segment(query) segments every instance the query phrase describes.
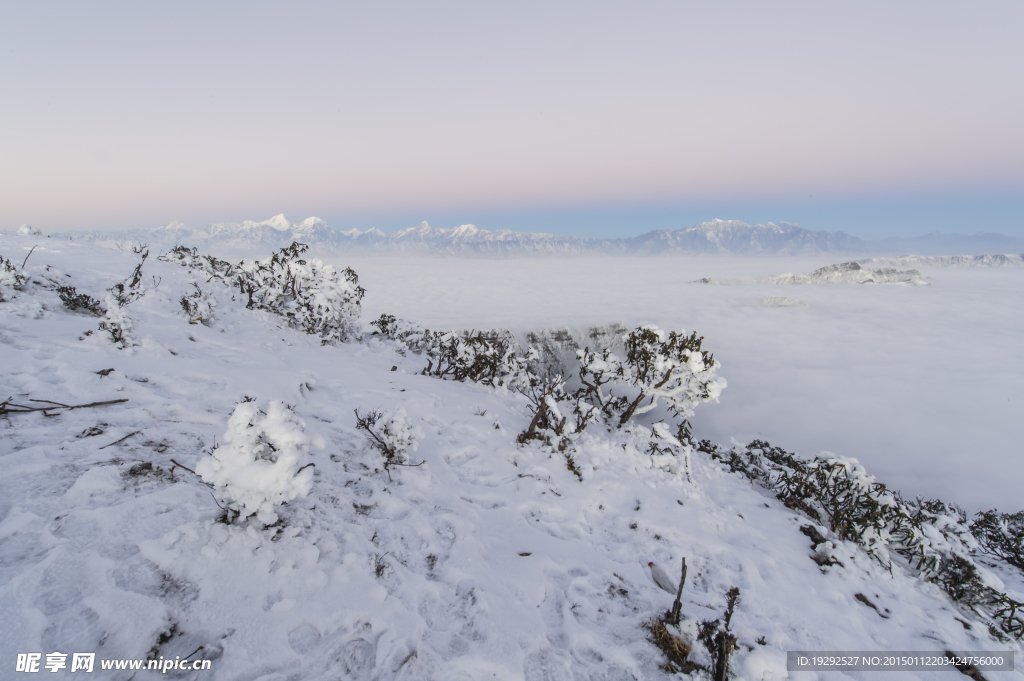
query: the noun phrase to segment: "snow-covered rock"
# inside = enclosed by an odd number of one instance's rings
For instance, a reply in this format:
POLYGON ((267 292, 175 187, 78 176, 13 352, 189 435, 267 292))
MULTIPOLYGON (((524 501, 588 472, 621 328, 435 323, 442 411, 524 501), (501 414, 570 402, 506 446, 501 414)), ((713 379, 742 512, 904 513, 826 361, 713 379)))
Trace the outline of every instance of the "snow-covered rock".
POLYGON ((757 279, 759 283, 776 285, 805 284, 883 284, 928 285, 918 270, 899 271, 893 268, 865 268, 855 261, 822 267, 808 274, 796 273, 763 276, 757 279))
POLYGON ((756 304, 766 307, 796 307, 807 306, 807 303, 801 300, 789 297, 781 296, 769 296, 758 300, 756 304))

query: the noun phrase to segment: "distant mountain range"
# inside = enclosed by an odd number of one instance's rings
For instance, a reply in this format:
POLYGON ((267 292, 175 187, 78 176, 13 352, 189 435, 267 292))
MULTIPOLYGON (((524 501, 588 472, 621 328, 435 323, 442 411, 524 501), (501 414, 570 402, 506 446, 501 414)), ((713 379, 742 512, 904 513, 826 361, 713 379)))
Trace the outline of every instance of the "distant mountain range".
POLYGON ((118 247, 143 243, 161 251, 180 244, 222 256, 264 253, 297 240, 310 245, 313 250, 356 255, 391 254, 495 258, 524 257, 714 255, 777 256, 832 254, 872 256, 1013 253, 1024 253, 1024 239, 996 234, 954 235, 935 233, 919 237, 865 240, 840 232, 811 231, 789 223, 750 225, 739 221, 718 219, 673 231, 657 230, 634 237, 611 239, 480 229, 471 224, 449 229, 434 229, 424 221, 417 227, 386 233, 376 229, 341 231, 313 216, 295 224, 280 214, 264 222, 219 223, 203 228, 192 228, 176 221, 157 228, 122 231, 86 231, 55 233, 52 237, 118 247))
POLYGON ((999 254, 995 255, 966 255, 924 256, 914 255, 895 257, 878 257, 860 262, 867 264, 875 264, 896 267, 914 266, 919 267, 998 268, 1017 268, 1024 267, 1024 254, 999 254))

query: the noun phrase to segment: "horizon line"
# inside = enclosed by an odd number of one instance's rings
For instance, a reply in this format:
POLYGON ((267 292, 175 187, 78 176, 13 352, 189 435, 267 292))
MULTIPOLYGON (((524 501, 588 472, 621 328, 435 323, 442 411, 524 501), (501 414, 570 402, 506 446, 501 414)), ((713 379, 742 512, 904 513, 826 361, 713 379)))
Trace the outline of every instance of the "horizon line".
MULTIPOLYGON (((801 227, 799 223, 782 220, 751 223, 736 219, 714 218, 672 229, 661 228, 653 229, 631 236, 600 236, 573 234, 560 234, 544 231, 525 231, 506 228, 487 229, 470 222, 451 227, 433 227, 427 220, 423 220, 416 226, 386 231, 374 226, 364 229, 356 228, 344 229, 332 225, 322 218, 312 215, 298 221, 289 220, 284 213, 278 213, 265 220, 246 219, 233 221, 228 220, 205 223, 205 227, 224 225, 242 225, 248 223, 259 226, 267 226, 278 231, 284 232, 311 220, 318 221, 335 232, 345 234, 357 232, 356 237, 373 232, 388 236, 421 228, 425 225, 431 231, 453 231, 471 227, 478 232, 493 233, 506 233, 528 235, 542 235, 558 239, 571 238, 598 242, 634 240, 651 234, 679 232, 716 223, 735 223, 749 227, 789 227, 816 234, 840 235, 866 242, 873 242, 894 239, 914 239, 932 236, 967 237, 996 236, 1011 239, 1023 239, 1018 236, 999 232, 979 231, 973 233, 932 231, 909 236, 897 235, 867 238, 854 235, 842 230, 817 230, 801 227), (278 227, 272 224, 278 217, 288 222, 287 227, 278 227)), ((204 229, 178 220, 172 220, 154 227, 145 227, 101 229, 92 228, 37 231, 48 236, 75 233, 111 234, 137 232, 150 232, 176 225, 193 230, 204 229)), ((1 231, 17 233, 24 228, 36 229, 28 222, 18 227, 1 231)))

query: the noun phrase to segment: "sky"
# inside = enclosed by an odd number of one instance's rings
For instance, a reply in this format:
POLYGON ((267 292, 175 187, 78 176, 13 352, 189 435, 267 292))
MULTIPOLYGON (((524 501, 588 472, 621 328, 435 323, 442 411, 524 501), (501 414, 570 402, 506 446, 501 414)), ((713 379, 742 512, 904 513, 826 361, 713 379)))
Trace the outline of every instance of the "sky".
POLYGON ((176 220, 193 225, 269 217, 282 212, 295 220, 316 214, 337 227, 400 229, 427 220, 439 228, 460 224, 595 236, 625 236, 717 218, 798 223, 808 229, 839 230, 867 238, 933 232, 1024 234, 1024 2, 747 2, 286 3, 256 2, 97 3, 0 2, 0 229, 27 223, 48 230, 150 227, 176 220))

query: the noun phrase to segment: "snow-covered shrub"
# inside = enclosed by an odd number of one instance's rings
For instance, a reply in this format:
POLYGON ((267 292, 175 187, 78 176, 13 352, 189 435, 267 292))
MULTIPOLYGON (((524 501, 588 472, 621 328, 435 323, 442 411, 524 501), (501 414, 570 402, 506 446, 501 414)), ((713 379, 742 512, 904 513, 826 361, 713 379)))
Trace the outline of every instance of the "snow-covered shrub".
POLYGON ((197 284, 193 282, 194 293, 184 295, 180 298, 179 303, 184 313, 188 318, 190 324, 208 323, 213 317, 213 301, 197 284))
POLYGON ((617 416, 619 426, 625 425, 632 417, 653 410, 663 401, 670 412, 682 420, 692 415, 694 407, 701 402, 716 401, 726 383, 715 375, 720 365, 702 346, 703 339, 694 333, 689 336, 674 331, 668 334, 654 326, 644 326, 630 333, 625 343, 626 357, 621 359, 607 349, 599 356, 587 349, 578 352, 577 357, 580 362, 580 377, 588 398, 608 416, 617 416), (619 395, 605 394, 603 386, 610 383, 619 388, 619 395))
POLYGON ((238 404, 229 420, 223 443, 196 465, 196 474, 213 487, 233 518, 241 522, 253 515, 262 523, 269 525, 277 521, 276 505, 307 495, 312 486, 313 472, 308 466, 299 467, 300 458, 308 451, 310 441, 304 430, 304 424, 282 401, 271 401, 263 411, 254 400, 238 404))
POLYGON ((731 654, 737 647, 738 638, 731 631, 731 620, 740 596, 740 591, 738 587, 731 587, 727 594, 727 607, 722 619, 706 620, 700 622, 698 637, 710 656, 712 663, 707 670, 715 681, 725 681, 729 676, 729 669, 731 654))
MULTIPOLYGON (((208 275, 207 282, 215 279, 226 285, 228 277, 232 276, 235 268, 229 263, 209 255, 200 256, 197 249, 178 245, 167 253, 157 257, 160 260, 177 264, 208 275)), ((214 300, 196 283, 192 281, 193 292, 183 295, 179 300, 179 305, 191 324, 208 323, 213 317, 214 300)))
MULTIPOLYGON (((141 255, 140 261, 130 276, 110 288, 105 298, 105 310, 98 329, 109 334, 112 341, 123 349, 133 344, 131 334, 133 323, 123 308, 143 297, 146 292, 142 285, 142 267, 150 253, 142 247, 137 247, 132 250, 141 255)), ((92 299, 85 295, 88 300, 81 301, 92 305, 86 309, 98 314, 101 310, 100 306, 92 299)), ((73 288, 67 293, 78 295, 73 288)), ((75 302, 74 297, 69 297, 68 301, 75 302)))
POLYGON ((471 381, 494 387, 501 386, 514 390, 530 385, 531 373, 528 362, 535 358, 535 353, 519 354, 517 345, 512 338, 498 333, 487 335, 476 332, 465 335, 454 332, 437 334, 436 343, 427 350, 428 365, 421 373, 447 380, 471 381))
POLYGON ((387 471, 391 466, 407 464, 408 459, 407 452, 416 450, 418 446, 417 440, 423 437, 423 431, 412 424, 403 407, 396 410, 384 412, 372 410, 364 414, 355 411, 357 429, 365 431, 370 446, 380 452, 384 459, 384 466, 387 471))
POLYGON ((68 309, 74 311, 83 310, 99 317, 104 313, 102 304, 97 300, 86 294, 82 294, 77 292, 75 287, 69 286, 57 286, 56 291, 63 305, 68 309))
MULTIPOLYGON (((1024 638, 1024 605, 991 585, 970 555, 994 530, 989 521, 999 522, 1005 514, 981 514, 980 525, 968 527, 965 513, 954 506, 937 501, 906 501, 890 493, 855 461, 836 457, 805 459, 757 439, 745 448, 722 449, 705 440, 697 447, 751 480, 775 492, 785 505, 827 525, 839 538, 859 544, 872 556, 891 567, 890 552, 901 558, 924 579, 936 583, 953 599, 989 616, 999 628, 991 630, 997 635, 1008 634, 1018 639, 1024 638), (972 530, 985 539, 976 540, 972 530)), ((1021 514, 1005 516, 1012 519, 1021 514)))
POLYGON ((3 302, 10 291, 18 290, 27 282, 28 277, 21 272, 10 260, 0 256, 0 302, 3 302), (5 290, 8 292, 5 296, 5 290))
MULTIPOLYGON (((570 447, 587 425, 602 418, 623 427, 633 416, 651 411, 663 403, 678 420, 674 436, 662 423, 651 442, 651 456, 683 457, 689 474, 690 433, 687 418, 698 403, 717 399, 726 382, 715 375, 720 364, 701 347, 703 339, 674 332, 667 334, 656 327, 639 327, 625 338, 626 359, 622 359, 609 348, 596 353, 587 348, 577 351, 579 386, 571 391, 565 387, 572 377, 556 352, 548 352, 552 360, 545 365, 534 347, 524 352, 508 331, 424 334, 428 364, 422 373, 444 379, 475 382, 518 392, 527 398, 531 421, 516 439, 521 445, 535 440, 566 454, 568 467, 576 472, 570 447)), ((400 321, 390 315, 383 315, 373 323, 379 335, 393 339, 401 338, 400 321)))
POLYGON ((141 259, 139 263, 133 271, 131 275, 122 282, 117 283, 109 290, 117 307, 122 308, 134 302, 140 298, 145 294, 145 290, 142 286, 142 267, 149 255, 149 250, 134 250, 141 255, 141 259))
POLYGON ((370 325, 378 329, 372 333, 399 343, 403 348, 399 350, 402 355, 407 348, 415 354, 422 354, 435 347, 441 334, 431 333, 429 329, 425 329, 414 322, 383 313, 377 320, 372 321, 370 325))
POLYGON ((397 328, 398 319, 393 315, 382 313, 378 319, 370 322, 370 325, 377 328, 372 335, 381 335, 390 339, 394 339, 397 328))
POLYGON ((970 528, 972 534, 978 542, 982 550, 1005 561, 1021 570, 1024 570, 1024 511, 1011 514, 1001 513, 995 510, 978 513, 975 521, 971 523, 970 528))
POLYGON ((653 619, 643 625, 651 634, 651 642, 662 651, 667 661, 659 666, 665 671, 671 674, 683 673, 688 675, 700 669, 705 669, 704 665, 699 665, 688 659, 692 649, 684 641, 673 634, 662 619, 653 619))
POLYGON ((534 440, 539 440, 549 445, 559 445, 564 435, 581 430, 590 421, 584 420, 579 429, 575 428, 575 424, 569 423, 568 418, 562 415, 558 405, 569 398, 564 389, 566 379, 560 374, 549 372, 543 376, 530 375, 528 385, 519 387, 519 392, 529 399, 530 410, 533 416, 527 429, 517 436, 517 441, 521 444, 534 440))
POLYGON ((939 554, 931 580, 943 589, 953 600, 970 605, 979 605, 984 603, 986 599, 986 588, 978 573, 977 566, 971 561, 960 555, 952 553, 939 554))
POLYGON ((675 470, 676 459, 681 459, 687 479, 691 479, 691 460, 692 446, 689 441, 688 425, 685 421, 678 426, 677 433, 673 434, 664 422, 655 423, 652 427, 652 436, 649 443, 647 453, 651 455, 655 467, 671 470, 675 470))
POLYGON ((199 255, 197 249, 178 245, 168 253, 158 256, 159 260, 178 264, 191 269, 204 272, 212 278, 225 279, 232 276, 234 268, 230 263, 210 255, 199 255))
POLYGON ((609 349, 605 349, 598 355, 588 347, 577 352, 577 360, 580 364, 578 373, 582 386, 578 392, 579 396, 598 409, 607 420, 618 420, 628 407, 629 401, 624 395, 616 396, 612 394, 610 388, 623 372, 621 368, 621 359, 609 349))
POLYGON ((296 242, 276 253, 269 259, 239 264, 233 271, 235 286, 248 298, 246 307, 270 311, 285 317, 291 326, 320 337, 324 343, 332 341, 345 341, 359 334, 358 320, 361 310, 361 300, 366 291, 358 283, 358 275, 349 267, 340 273, 317 258, 304 259, 300 256, 308 249, 307 245, 296 242))
POLYGON ((134 344, 131 334, 134 327, 130 317, 118 304, 117 298, 109 292, 105 299, 105 311, 98 327, 102 331, 106 332, 114 343, 124 349, 134 344))
MULTIPOLYGON (((318 258, 301 258, 308 248, 305 244, 294 242, 266 259, 233 265, 209 255, 200 256, 195 248, 177 246, 159 259, 206 273, 210 280, 219 280, 239 289, 246 298, 248 308, 266 310, 284 317, 292 327, 320 337, 323 343, 348 340, 361 334, 358 321, 361 310, 361 301, 365 291, 358 283, 358 276, 350 267, 339 272, 318 258)), ((179 301, 191 320, 199 318, 206 319, 211 310, 206 308, 207 299, 200 294, 194 294, 179 301)))
POLYGON ((856 460, 838 457, 803 459, 763 441, 755 440, 745 449, 736 448, 721 454, 713 448, 713 456, 724 459, 733 472, 740 472, 776 492, 776 497, 789 508, 801 511, 814 520, 827 526, 842 540, 861 544, 881 558, 885 559, 885 544, 890 529, 903 520, 904 514, 896 497, 864 469, 856 460))
POLYGON ((527 428, 517 436, 517 443, 522 444, 537 441, 557 452, 565 459, 566 466, 582 483, 583 475, 576 462, 577 444, 581 434, 590 423, 597 420, 597 408, 565 392, 566 377, 549 368, 544 374, 539 376, 531 372, 526 373, 527 384, 518 386, 516 390, 526 397, 532 418, 527 428), (562 414, 561 408, 572 408, 572 419, 562 414))
POLYGON ((940 582, 945 589, 947 585, 955 585, 957 581, 955 573, 946 578, 941 577, 943 573, 957 566, 949 560, 951 556, 967 556, 976 550, 977 544, 968 527, 965 512, 954 505, 935 500, 921 500, 906 501, 897 495, 896 500, 900 513, 895 516, 889 534, 889 541, 894 547, 895 552, 907 560, 910 566, 926 578, 933 578, 940 582))

